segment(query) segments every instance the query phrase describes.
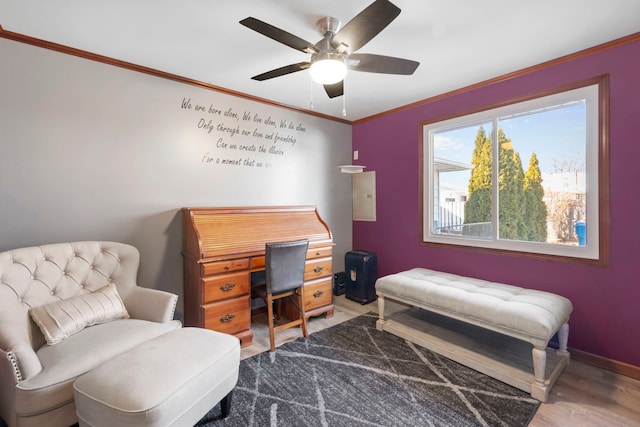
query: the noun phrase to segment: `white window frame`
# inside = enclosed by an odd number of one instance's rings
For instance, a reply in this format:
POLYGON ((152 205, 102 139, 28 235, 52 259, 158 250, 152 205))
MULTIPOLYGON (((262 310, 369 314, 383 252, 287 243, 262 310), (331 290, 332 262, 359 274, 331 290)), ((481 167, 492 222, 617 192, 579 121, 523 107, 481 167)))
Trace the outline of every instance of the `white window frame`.
POLYGON ((608 213, 608 205, 606 210, 601 210, 600 180, 602 176, 601 158, 605 152, 608 158, 608 149, 603 141, 607 135, 602 129, 607 121, 602 101, 603 95, 602 85, 607 83, 607 79, 599 79, 583 85, 576 84, 573 89, 554 92, 549 95, 531 97, 527 99, 504 102, 500 106, 447 119, 422 124, 421 146, 422 156, 422 239, 424 243, 444 244, 486 249, 555 257, 566 257, 604 262, 601 228, 601 214, 608 213), (586 213, 588 220, 587 242, 585 246, 564 245, 538 242, 530 242, 498 239, 498 187, 496 183, 498 167, 497 123, 499 118, 534 111, 542 108, 574 102, 582 99, 586 99, 586 144, 585 148, 586 160, 585 164, 586 180, 586 213), (433 136, 438 133, 488 122, 492 122, 492 157, 493 183, 492 234, 491 238, 476 238, 469 236, 454 236, 438 234, 434 232, 434 214, 435 192, 433 180, 435 176, 433 148, 434 144, 433 136))

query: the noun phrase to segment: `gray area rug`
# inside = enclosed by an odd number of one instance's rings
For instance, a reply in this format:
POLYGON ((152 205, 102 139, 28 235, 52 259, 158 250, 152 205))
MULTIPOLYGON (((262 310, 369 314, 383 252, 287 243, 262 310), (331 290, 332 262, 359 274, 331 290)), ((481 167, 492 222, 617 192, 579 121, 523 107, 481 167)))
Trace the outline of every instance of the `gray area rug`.
POLYGON ((524 392, 468 368, 386 332, 375 330, 376 316, 368 314, 313 334, 306 341, 302 338, 278 347, 275 353, 263 353, 241 361, 239 381, 234 391, 230 416, 221 420, 219 404, 199 422, 198 427, 227 426, 296 426, 506 426, 511 427, 526 426, 540 404, 524 392))

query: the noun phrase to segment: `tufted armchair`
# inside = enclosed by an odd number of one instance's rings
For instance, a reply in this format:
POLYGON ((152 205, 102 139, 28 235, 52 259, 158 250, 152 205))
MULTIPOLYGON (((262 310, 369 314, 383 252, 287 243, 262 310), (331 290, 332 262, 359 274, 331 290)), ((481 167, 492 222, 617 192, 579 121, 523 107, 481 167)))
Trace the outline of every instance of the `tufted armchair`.
MULTIPOLYGON (((137 273, 140 253, 133 246, 112 242, 88 241, 45 245, 0 252, 0 417, 10 426, 68 426, 77 422, 73 397, 73 383, 75 379, 108 360, 140 344, 182 326, 180 322, 173 319, 177 296, 166 292, 137 286, 137 273), (51 314, 57 313, 46 308, 97 295, 104 289, 113 289, 114 299, 124 305, 124 314, 115 319, 98 319, 94 326, 83 327, 71 316, 77 330, 63 336, 57 343, 48 343, 49 335, 43 332, 41 324, 34 322, 34 312, 39 310, 51 314)), ((67 324, 53 324, 54 327, 69 328, 67 324)), ((58 308, 58 313, 65 313, 66 307, 58 308)))

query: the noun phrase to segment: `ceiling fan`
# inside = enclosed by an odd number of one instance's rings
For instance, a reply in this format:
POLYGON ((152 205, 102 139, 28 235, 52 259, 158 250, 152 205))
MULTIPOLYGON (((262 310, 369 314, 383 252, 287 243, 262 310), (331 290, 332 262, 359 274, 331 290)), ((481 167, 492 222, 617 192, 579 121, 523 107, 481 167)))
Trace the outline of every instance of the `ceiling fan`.
POLYGON ((394 57, 361 53, 354 53, 377 35, 399 15, 401 10, 388 0, 376 0, 340 29, 341 21, 332 17, 326 17, 317 21, 316 28, 324 38, 314 44, 276 27, 252 17, 241 20, 241 24, 287 46, 311 55, 310 61, 287 65, 252 77, 253 80, 262 81, 304 70, 309 69, 313 79, 323 85, 330 99, 344 94, 344 79, 347 69, 356 71, 389 74, 412 75, 420 62, 394 57))

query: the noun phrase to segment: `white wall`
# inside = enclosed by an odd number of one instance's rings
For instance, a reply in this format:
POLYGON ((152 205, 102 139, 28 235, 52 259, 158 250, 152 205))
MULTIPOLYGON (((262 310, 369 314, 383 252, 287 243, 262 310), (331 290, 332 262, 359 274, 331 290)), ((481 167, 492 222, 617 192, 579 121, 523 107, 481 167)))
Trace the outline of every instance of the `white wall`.
POLYGON ((338 165, 350 163, 351 143, 351 126, 305 114, 12 41, 0 39, 0 183, 0 250, 56 242, 83 240, 113 240, 134 244, 141 252, 140 285, 178 293, 182 298, 182 230, 180 208, 186 206, 315 205, 334 233, 334 272, 343 270, 345 252, 351 250, 351 176, 339 172, 338 165), (240 134, 218 129, 218 125, 239 130, 240 134), (238 165, 220 164, 225 160, 238 161, 238 165), (203 106, 206 111, 196 111, 196 106, 203 106), (229 110, 238 116, 224 115, 229 110), (257 151, 243 150, 243 145, 257 151), (267 124, 268 117, 276 124, 267 124))

